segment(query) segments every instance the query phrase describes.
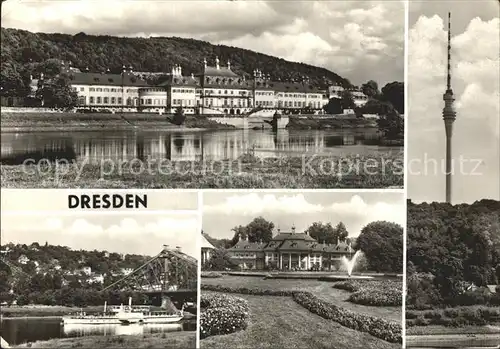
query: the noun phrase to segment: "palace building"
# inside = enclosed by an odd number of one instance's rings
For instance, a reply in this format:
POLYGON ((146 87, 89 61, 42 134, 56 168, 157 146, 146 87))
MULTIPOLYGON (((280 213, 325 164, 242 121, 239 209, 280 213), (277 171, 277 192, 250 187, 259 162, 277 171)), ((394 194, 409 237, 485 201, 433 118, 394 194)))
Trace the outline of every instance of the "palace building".
POLYGON ((347 242, 337 242, 337 244, 326 244, 317 241, 306 233, 296 233, 293 227, 291 232, 282 232, 279 230, 269 243, 256 243, 249 242, 245 239, 240 239, 240 241, 228 250, 231 260, 243 269, 256 269, 260 270, 265 269, 292 270, 326 270, 330 271, 339 269, 341 265, 341 261, 343 256, 351 257, 355 252, 347 242))
POLYGON ((134 73, 131 67, 124 67, 121 74, 83 72, 67 65, 61 70, 69 76, 72 88, 79 94, 79 108, 85 108, 132 111, 163 112, 171 113, 181 106, 185 114, 205 114, 242 115, 251 111, 265 109, 281 110, 285 112, 297 111, 307 108, 313 111, 321 111, 323 106, 328 103, 328 92, 311 85, 308 80, 285 82, 275 81, 258 69, 254 70, 252 80, 234 72, 229 61, 222 67, 217 57, 214 66, 209 66, 206 60, 199 74, 184 75, 181 66, 175 65, 165 81, 157 85, 151 85, 141 77, 146 75, 134 73))

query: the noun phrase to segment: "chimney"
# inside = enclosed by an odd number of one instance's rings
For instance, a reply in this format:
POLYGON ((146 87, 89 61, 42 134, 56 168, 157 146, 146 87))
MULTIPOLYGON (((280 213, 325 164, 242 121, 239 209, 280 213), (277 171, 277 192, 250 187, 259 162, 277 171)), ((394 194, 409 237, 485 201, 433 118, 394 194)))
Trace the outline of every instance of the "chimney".
POLYGON ((293 234, 294 232, 295 234, 296 227, 295 229, 295 225, 293 225, 291 229, 293 234))
POLYGON ((181 251, 181 247, 180 246, 176 246, 176 250, 180 252, 181 251))
POLYGON ((165 249, 169 249, 169 245, 165 245, 164 243, 163 248, 165 249))

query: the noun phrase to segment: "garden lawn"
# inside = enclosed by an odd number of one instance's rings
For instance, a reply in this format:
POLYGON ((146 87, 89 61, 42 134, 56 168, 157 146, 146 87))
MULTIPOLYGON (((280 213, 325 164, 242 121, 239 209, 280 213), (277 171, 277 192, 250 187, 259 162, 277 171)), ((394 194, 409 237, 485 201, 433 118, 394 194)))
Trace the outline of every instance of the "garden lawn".
POLYGON ((237 349, 252 348, 296 348, 325 349, 329 348, 344 349, 371 348, 371 349, 400 348, 400 344, 387 342, 367 334, 344 327, 333 321, 325 319, 310 312, 293 301, 291 297, 259 296, 237 295, 248 301, 250 312, 250 324, 246 330, 227 335, 209 337, 200 341, 200 348, 205 349, 232 348, 237 349))
POLYGON ((400 306, 392 307, 382 307, 368 306, 351 303, 347 300, 351 293, 346 291, 333 288, 333 283, 314 280, 267 279, 256 277, 249 277, 227 276, 226 275, 221 278, 206 279, 202 279, 202 284, 213 285, 218 285, 237 288, 253 288, 269 290, 300 290, 310 292, 319 298, 333 304, 358 313, 374 316, 399 323, 402 321, 402 310, 400 306))

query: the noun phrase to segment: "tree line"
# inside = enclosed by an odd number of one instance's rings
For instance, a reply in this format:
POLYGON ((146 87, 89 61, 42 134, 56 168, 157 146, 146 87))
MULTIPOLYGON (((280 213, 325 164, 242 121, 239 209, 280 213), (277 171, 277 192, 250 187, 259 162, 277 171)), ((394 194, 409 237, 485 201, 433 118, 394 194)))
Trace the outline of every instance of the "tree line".
POLYGON ((488 285, 496 285, 500 279, 500 201, 482 200, 471 204, 452 205, 447 203, 430 203, 415 204, 410 201, 408 205, 408 240, 407 258, 408 296, 407 301, 410 306, 421 307, 444 304, 453 304, 472 285, 479 287, 484 287, 488 285))
POLYGON ((210 65, 215 65, 214 59, 217 55, 223 67, 229 59, 233 71, 248 78, 252 77, 253 70, 257 68, 274 80, 289 81, 301 81, 308 78, 309 84, 325 88, 331 84, 339 84, 347 87, 351 85, 348 80, 329 70, 302 63, 290 62, 283 59, 244 49, 222 45, 213 45, 204 41, 174 37, 132 38, 88 35, 82 32, 75 35, 36 33, 23 30, 1 28, 1 85, 2 96, 26 96, 29 92, 29 76, 40 73, 45 62, 54 59, 60 61, 71 62, 73 66, 95 72, 104 72, 121 73, 123 65, 132 67, 135 72, 170 72, 173 65, 180 64, 183 68, 183 74, 198 74, 202 68, 204 59, 208 60, 210 65))

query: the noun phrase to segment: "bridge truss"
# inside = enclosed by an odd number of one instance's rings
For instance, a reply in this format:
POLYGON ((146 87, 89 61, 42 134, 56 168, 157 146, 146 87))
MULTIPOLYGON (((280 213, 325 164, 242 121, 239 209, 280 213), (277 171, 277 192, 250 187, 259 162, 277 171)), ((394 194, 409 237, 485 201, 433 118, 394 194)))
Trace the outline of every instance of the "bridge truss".
POLYGON ((107 290, 114 289, 126 291, 136 291, 144 293, 155 293, 185 291, 197 291, 197 274, 198 268, 196 259, 180 251, 180 249, 172 249, 165 245, 163 250, 157 255, 145 263, 133 270, 132 272, 106 287, 102 290, 107 290))

